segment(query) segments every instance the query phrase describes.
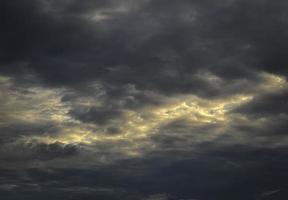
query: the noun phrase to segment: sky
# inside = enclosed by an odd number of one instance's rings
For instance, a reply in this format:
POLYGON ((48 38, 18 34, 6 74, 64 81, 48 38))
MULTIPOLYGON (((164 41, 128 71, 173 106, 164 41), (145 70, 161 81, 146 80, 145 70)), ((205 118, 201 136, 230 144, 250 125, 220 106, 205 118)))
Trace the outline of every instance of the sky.
POLYGON ((0 7, 0 199, 6 200, 208 200, 287 200, 288 196, 288 80, 288 1, 282 0, 112 0, 1 0, 0 7))

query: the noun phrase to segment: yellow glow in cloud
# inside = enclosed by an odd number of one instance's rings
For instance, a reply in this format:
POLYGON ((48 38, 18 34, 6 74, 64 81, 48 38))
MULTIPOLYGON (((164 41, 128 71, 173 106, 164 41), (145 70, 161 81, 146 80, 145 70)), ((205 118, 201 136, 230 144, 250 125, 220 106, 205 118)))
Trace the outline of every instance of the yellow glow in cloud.
POLYGON ((93 144, 93 141, 126 140, 133 140, 146 137, 151 134, 157 133, 158 129, 162 126, 180 118, 185 118, 185 120, 190 121, 192 125, 197 125, 213 123, 227 123, 232 119, 230 116, 229 111, 252 100, 254 97, 260 94, 280 90, 287 86, 286 80, 282 77, 266 73, 262 73, 263 82, 258 85, 251 86, 256 88, 257 93, 253 94, 238 94, 223 98, 215 99, 206 99, 198 97, 194 95, 185 95, 167 98, 166 104, 159 106, 146 107, 141 110, 125 110, 125 119, 118 122, 111 123, 110 126, 118 126, 121 130, 119 134, 113 135, 107 134, 107 129, 100 129, 96 133, 90 130, 82 130, 81 134, 77 134, 81 131, 76 131, 72 134, 68 134, 60 140, 67 142, 77 142, 89 144, 93 144))
MULTIPOLYGON (((84 123, 73 118, 69 115, 69 111, 73 109, 73 105, 80 105, 88 108, 102 104, 95 99, 80 97, 72 102, 63 103, 61 99, 65 90, 59 90, 43 88, 27 88, 26 93, 20 93, 11 89, 12 80, 2 77, 0 79, 2 90, 2 96, 0 101, 5 102, 5 106, 0 107, 5 108, 4 115, 6 119, 6 125, 10 121, 18 121, 27 123, 38 122, 52 122, 60 132, 53 136, 49 133, 39 136, 29 136, 23 137, 24 141, 29 142, 34 141, 48 143, 61 142, 65 144, 82 144, 87 147, 99 143, 114 142, 116 146, 119 141, 129 141, 133 146, 126 147, 118 146, 129 155, 138 155, 137 149, 146 144, 144 139, 153 134, 159 134, 159 129, 164 126, 178 119, 184 119, 194 126, 209 124, 220 124, 224 126, 234 119, 229 112, 233 109, 249 102, 258 95, 281 90, 288 87, 286 80, 282 77, 267 73, 263 73, 259 75, 263 80, 260 84, 250 85, 255 92, 242 93, 214 99, 203 98, 193 95, 180 95, 172 97, 164 97, 166 102, 158 106, 149 106, 136 110, 123 110, 124 114, 124 118, 112 120, 108 125, 99 126, 89 123, 84 123), (109 134, 109 127, 115 127, 119 129, 119 133, 115 134, 109 134)), ((219 80, 210 73, 208 79, 219 80)), ((246 116, 239 116, 244 119, 246 116)))

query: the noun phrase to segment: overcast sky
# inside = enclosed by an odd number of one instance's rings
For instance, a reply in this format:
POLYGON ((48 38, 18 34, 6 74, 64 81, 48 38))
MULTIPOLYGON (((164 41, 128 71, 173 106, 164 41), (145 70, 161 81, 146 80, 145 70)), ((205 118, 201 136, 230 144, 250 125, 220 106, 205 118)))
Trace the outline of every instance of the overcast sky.
POLYGON ((288 2, 284 0, 273 1, 269 0, 0 0, 0 199, 7 200, 288 200, 288 81, 288 2))

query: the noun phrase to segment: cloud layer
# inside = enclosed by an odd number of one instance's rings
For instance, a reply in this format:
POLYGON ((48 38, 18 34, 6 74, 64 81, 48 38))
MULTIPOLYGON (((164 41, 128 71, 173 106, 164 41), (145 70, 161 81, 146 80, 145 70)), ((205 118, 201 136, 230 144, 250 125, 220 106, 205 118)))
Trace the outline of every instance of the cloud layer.
POLYGON ((287 129, 288 62, 286 54, 288 37, 287 2, 262 0, 218 0, 214 1, 182 0, 178 1, 150 0, 69 0, 65 1, 47 0, 3 0, 1 4, 0 57, 0 192, 6 199, 113 199, 166 200, 267 199, 287 199, 286 171, 287 129))

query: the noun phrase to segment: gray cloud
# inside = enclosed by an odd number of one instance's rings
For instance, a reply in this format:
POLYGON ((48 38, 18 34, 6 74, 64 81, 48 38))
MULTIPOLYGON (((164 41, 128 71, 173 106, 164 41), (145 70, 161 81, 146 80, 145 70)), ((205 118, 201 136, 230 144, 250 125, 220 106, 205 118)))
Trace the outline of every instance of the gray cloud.
POLYGON ((78 119, 85 122, 89 122, 97 124, 104 124, 109 123, 110 120, 113 120, 113 118, 117 118, 121 117, 121 111, 115 110, 106 110, 94 108, 91 108, 87 111, 75 110, 70 113, 73 116, 77 119, 78 119))
POLYGON ((6 144, 2 145, 0 150, 1 154, 1 155, 0 159, 5 167, 5 163, 9 163, 14 162, 22 164, 25 163, 29 165, 29 161, 45 160, 49 160, 59 158, 63 158, 77 155, 79 151, 79 148, 75 145, 70 144, 66 145, 62 143, 58 142, 53 143, 49 144, 33 142, 27 143, 23 143, 17 142, 19 143, 14 143, 6 144))
POLYGON ((282 0, 275 2, 264 0, 219 0, 211 1, 185 0, 175 1, 153 0, 69 0, 65 1, 47 0, 2 0, 0 4, 1 13, 0 50, 0 160, 4 163, 0 171, 0 195, 7 199, 71 199, 146 199, 205 199, 209 200, 220 199, 287 199, 286 169, 287 131, 287 66, 288 62, 286 52, 288 45, 287 13, 288 3, 282 0))

